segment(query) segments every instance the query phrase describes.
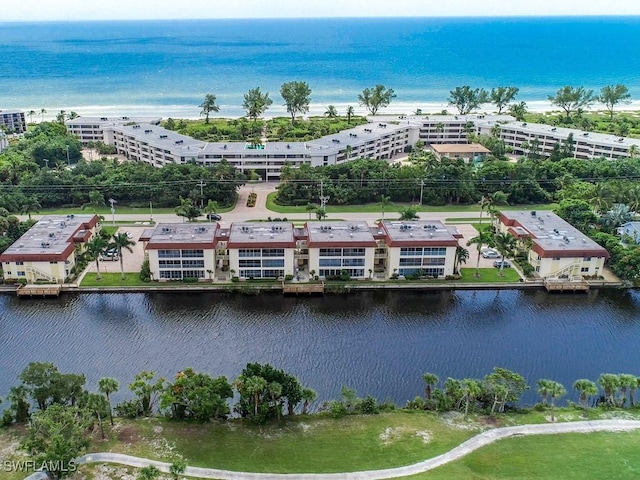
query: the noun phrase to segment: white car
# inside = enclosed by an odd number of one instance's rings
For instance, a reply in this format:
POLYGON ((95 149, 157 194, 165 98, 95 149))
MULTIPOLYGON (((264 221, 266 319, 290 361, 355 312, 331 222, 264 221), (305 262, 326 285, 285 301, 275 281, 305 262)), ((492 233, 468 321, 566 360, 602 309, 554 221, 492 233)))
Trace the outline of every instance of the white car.
POLYGON ((499 258, 500 256, 500 254, 496 251, 492 249, 488 249, 481 253, 484 258, 499 258))

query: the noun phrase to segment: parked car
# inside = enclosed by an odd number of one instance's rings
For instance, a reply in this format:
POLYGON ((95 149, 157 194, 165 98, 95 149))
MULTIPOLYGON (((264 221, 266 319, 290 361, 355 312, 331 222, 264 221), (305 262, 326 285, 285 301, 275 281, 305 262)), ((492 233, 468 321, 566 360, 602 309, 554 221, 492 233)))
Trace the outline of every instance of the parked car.
POLYGON ((505 260, 497 260, 499 261, 494 261, 493 266, 496 268, 500 268, 501 266, 504 268, 509 268, 511 267, 511 263, 509 261, 505 260))
POLYGON ((484 258, 499 258, 500 256, 500 254, 496 251, 492 249, 488 249, 481 253, 484 258))
POLYGON ((221 215, 213 213, 209 213, 211 214, 207 214, 207 219, 211 221, 220 221, 222 217, 221 216, 221 215))
POLYGON ((134 236, 133 235, 131 232, 126 232, 127 238, 129 239, 133 239, 134 236))
POLYGON ((116 249, 109 249, 101 254, 99 258, 102 261, 118 261, 119 257, 118 253, 116 249))

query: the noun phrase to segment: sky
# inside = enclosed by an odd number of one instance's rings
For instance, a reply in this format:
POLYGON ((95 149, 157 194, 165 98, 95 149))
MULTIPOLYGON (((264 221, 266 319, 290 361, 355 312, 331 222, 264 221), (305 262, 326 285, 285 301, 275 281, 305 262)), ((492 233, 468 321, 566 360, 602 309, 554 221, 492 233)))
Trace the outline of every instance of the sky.
POLYGON ((409 0, 19 0, 15 1, 4 1, 0 11, 0 21, 104 20, 242 18, 324 17, 454 16, 536 16, 559 15, 640 15, 640 0, 409 0))

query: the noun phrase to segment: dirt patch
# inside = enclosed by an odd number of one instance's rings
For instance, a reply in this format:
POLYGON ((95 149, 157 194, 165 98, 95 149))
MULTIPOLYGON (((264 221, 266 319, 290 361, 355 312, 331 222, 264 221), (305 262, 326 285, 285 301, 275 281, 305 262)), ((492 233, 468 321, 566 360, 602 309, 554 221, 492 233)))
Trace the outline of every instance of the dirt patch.
POLYGON ((140 437, 139 433, 137 429, 131 426, 123 426, 118 433, 118 441, 125 444, 129 445, 137 441, 140 437))
POLYGON ((484 417, 481 417, 479 420, 480 424, 484 426, 489 427, 495 428, 500 426, 497 417, 493 416, 488 416, 484 417))

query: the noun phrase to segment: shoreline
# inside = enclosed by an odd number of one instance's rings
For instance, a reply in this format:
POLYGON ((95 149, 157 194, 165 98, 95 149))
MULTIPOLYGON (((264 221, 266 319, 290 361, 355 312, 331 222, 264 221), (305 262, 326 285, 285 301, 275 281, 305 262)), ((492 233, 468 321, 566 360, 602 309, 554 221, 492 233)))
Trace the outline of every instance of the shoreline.
MULTIPOLYGON (((68 113, 72 111, 76 113, 81 117, 94 117, 98 116, 117 117, 123 116, 140 117, 153 117, 195 120, 203 118, 199 113, 199 106, 179 104, 169 105, 154 105, 122 104, 120 105, 81 105, 73 106, 63 105, 44 107, 48 112, 44 115, 44 121, 52 121, 56 119, 56 115, 62 110, 68 113)), ((427 102, 411 101, 409 102, 394 102, 388 107, 378 112, 378 116, 401 115, 413 115, 417 109, 421 109, 423 115, 439 115, 444 110, 453 115, 457 113, 454 107, 444 102, 427 102)), ((344 116, 347 106, 353 106, 356 116, 371 116, 366 108, 359 106, 356 99, 352 102, 316 103, 310 104, 309 111, 304 117, 323 116, 329 105, 335 106, 339 115, 344 116)), ((536 114, 562 112, 546 100, 521 100, 527 103, 528 112, 536 114)), ((237 118, 246 117, 246 113, 240 105, 220 104, 220 110, 213 118, 237 118)), ((290 117, 284 106, 276 104, 274 99, 274 104, 261 118, 269 120, 278 117, 290 117)), ((37 112, 33 116, 33 123, 40 123, 43 117, 39 112, 42 107, 9 107, 3 106, 3 110, 20 110, 24 112, 26 119, 30 121, 28 113, 32 109, 37 112)), ((640 100, 636 100, 615 110, 619 114, 640 114, 640 100)), ((592 108, 584 111, 589 114, 609 114, 602 105, 598 105, 599 108, 592 108)), ((487 115, 495 113, 490 109, 480 109, 474 113, 487 115)))

